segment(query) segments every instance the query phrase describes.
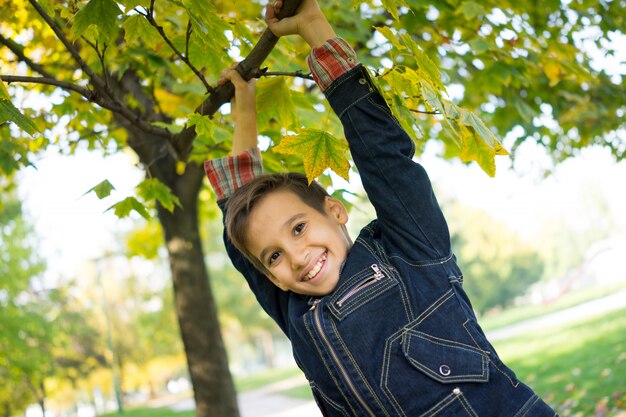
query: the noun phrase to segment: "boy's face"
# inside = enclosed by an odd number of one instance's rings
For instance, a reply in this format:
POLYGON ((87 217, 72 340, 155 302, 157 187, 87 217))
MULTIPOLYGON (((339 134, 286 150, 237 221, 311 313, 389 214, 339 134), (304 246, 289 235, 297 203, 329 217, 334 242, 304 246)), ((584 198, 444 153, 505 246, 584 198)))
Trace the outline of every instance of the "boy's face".
POLYGON ((289 290, 299 294, 321 296, 331 293, 338 283, 341 264, 346 258, 351 242, 345 231, 345 225, 348 219, 346 210, 342 203, 329 197, 325 201, 325 214, 321 213, 305 203, 295 194, 289 191, 282 190, 273 192, 262 198, 251 212, 247 236, 247 249, 266 267, 268 279, 285 291, 289 290))

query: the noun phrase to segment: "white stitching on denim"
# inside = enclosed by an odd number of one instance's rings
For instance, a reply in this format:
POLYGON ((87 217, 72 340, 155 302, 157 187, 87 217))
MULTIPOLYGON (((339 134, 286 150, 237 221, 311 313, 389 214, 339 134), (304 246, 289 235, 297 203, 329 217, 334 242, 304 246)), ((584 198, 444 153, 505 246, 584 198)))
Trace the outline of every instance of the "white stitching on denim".
POLYGON ((390 258, 397 258, 409 265, 413 267, 425 267, 443 264, 451 260, 453 256, 452 253, 447 256, 442 258, 423 262, 430 262, 428 263, 418 263, 407 260, 400 255, 390 255, 390 258))
POLYGON ((488 353, 489 361, 494 367, 497 371, 501 373, 510 381, 511 385, 515 388, 519 385, 520 381, 514 382, 512 378, 505 372, 499 368, 499 367, 490 356, 491 352, 488 350, 483 349, 474 337, 472 333, 468 328, 467 325, 470 321, 470 319, 468 319, 464 322, 463 326, 468 334, 472 339, 477 347, 482 350, 488 353))
POLYGON ((473 417, 478 417, 477 413, 475 412, 463 394, 462 393, 457 396, 457 397, 460 403, 468 414, 473 417))
MULTIPOLYGON (((383 356, 383 362, 381 376, 380 387, 392 404, 397 412, 402 416, 406 416, 402 408, 389 388, 388 383, 389 367, 391 360, 391 348, 394 343, 397 339, 402 337, 405 330, 401 329, 393 335, 388 338, 386 342, 385 349, 383 356)), ((401 347, 398 343, 398 348, 401 349, 401 347)))
POLYGON ((307 313, 303 317, 305 327, 308 332, 322 362, 327 370, 335 385, 343 397, 346 403, 352 411, 355 416, 357 411, 355 411, 343 390, 342 391, 341 386, 335 377, 333 373, 325 359, 319 347, 314 334, 311 329, 308 323, 307 318, 307 313))
MULTIPOLYGON (((386 410, 382 403, 371 386, 362 372, 350 350, 343 340, 334 322, 331 320, 331 324, 339 342, 340 342, 348 356, 354 368, 359 374, 363 382, 380 407, 380 409, 386 411, 386 410)), ((384 415, 389 416, 388 413, 384 415)))
POLYGON ((513 417, 523 417, 527 416, 528 412, 531 411, 534 406, 540 399, 537 395, 532 395, 526 402, 518 411, 513 417))
POLYGON ((457 399, 457 396, 453 394, 449 394, 449 395, 443 398, 440 402, 436 404, 424 413, 419 416, 422 417, 433 417, 440 413, 440 412, 444 410, 452 403, 457 399))
POLYGON ((411 330, 423 322, 427 318, 437 310, 440 306, 448 300, 454 295, 451 289, 445 293, 423 312, 418 318, 413 321, 405 326, 407 330, 411 330))
POLYGON ((341 413, 345 417, 350 417, 346 413, 345 409, 341 405, 337 403, 321 391, 319 386, 312 381, 310 384, 312 391, 317 393, 321 398, 324 402, 324 404, 328 405, 336 411, 341 413))
MULTIPOLYGON (((482 375, 461 375, 452 377, 444 378, 439 377, 436 372, 435 372, 409 356, 405 356, 408 361, 414 364, 419 369, 434 379, 440 382, 452 381, 457 382, 484 382, 486 376, 488 379, 488 374, 485 369, 485 365, 487 358, 475 349, 471 350, 460 346, 455 346, 450 343, 441 343, 424 338, 419 334, 415 334, 415 332, 407 332, 407 334, 413 334, 436 345, 464 350, 481 356, 481 361, 482 375)), ((408 345, 406 350, 410 350, 410 346, 408 345)), ((410 338, 409 340, 408 344, 410 345, 410 338)), ((443 338, 438 340, 444 340, 443 338)), ((452 342, 451 340, 446 342, 452 342)))

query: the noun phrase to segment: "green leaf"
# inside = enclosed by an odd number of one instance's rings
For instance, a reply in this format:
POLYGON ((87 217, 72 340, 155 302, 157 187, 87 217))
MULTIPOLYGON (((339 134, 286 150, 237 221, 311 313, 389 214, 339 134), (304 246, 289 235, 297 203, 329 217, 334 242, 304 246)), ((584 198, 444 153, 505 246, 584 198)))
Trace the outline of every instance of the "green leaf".
POLYGON ((478 16, 482 16, 486 14, 485 8, 480 4, 476 3, 472 1, 464 1, 461 5, 457 10, 457 14, 463 14, 467 20, 473 20, 478 16))
POLYGON ((485 39, 481 37, 477 37, 469 41, 470 49, 477 55, 481 54, 488 51, 491 47, 491 43, 489 42, 485 39))
POLYGON ((91 192, 95 192, 98 198, 101 199, 108 197, 115 188, 108 180, 104 180, 89 190, 83 195, 85 195, 91 192))
POLYGON ((276 152, 286 154, 291 154, 300 156, 303 160, 306 175, 310 182, 320 175, 328 168, 330 168, 341 177, 348 180, 348 173, 350 168, 350 164, 345 156, 345 152, 348 148, 347 144, 343 141, 324 131, 315 129, 299 129, 296 135, 286 136, 282 139, 280 144, 272 149, 276 152))
POLYGON ((145 200, 156 200, 165 208, 170 212, 173 212, 175 206, 181 207, 180 199, 172 193, 170 188, 155 178, 151 178, 145 180, 137 186, 138 194, 145 200))
POLYGON ((495 161, 495 151, 469 129, 461 125, 462 137, 461 159, 466 162, 472 161, 476 161, 484 172, 488 174, 490 177, 494 177, 496 172, 495 161))
POLYGON ((422 94, 424 100, 433 110, 437 110, 443 113, 444 109, 440 99, 439 95, 432 84, 425 79, 422 79, 420 82, 422 94))
POLYGON ((195 126, 195 130, 198 137, 206 138, 207 139, 211 139, 213 135, 214 127, 213 121, 210 117, 201 115, 197 113, 194 113, 189 116, 187 123, 188 126, 195 126))
POLYGON ((34 122, 25 116, 14 106, 10 100, 2 98, 0 101, 0 125, 6 122, 11 122, 15 123, 18 127, 26 132, 31 136, 35 137, 39 132, 34 122))
POLYGON ((398 10, 398 6, 403 6, 408 7, 407 3, 403 0, 382 0, 382 4, 385 9, 392 15, 395 20, 399 20, 398 10))
MULTIPOLYGON (((411 40, 411 46, 408 45, 413 53, 417 64, 419 68, 419 74, 430 82, 439 90, 445 92, 446 90, 444 85, 441 80, 441 74, 436 64, 411 40)), ((402 36, 411 39, 408 35, 402 36)))
POLYGON ((91 25, 95 26, 105 42, 109 43, 113 39, 116 34, 118 29, 117 16, 121 14, 119 6, 112 0, 91 0, 75 15, 71 31, 73 35, 77 38, 84 34, 91 25))
POLYGON ((137 14, 129 17, 124 21, 123 25, 125 32, 125 39, 128 44, 131 44, 141 39, 147 47, 152 48, 159 42, 160 38, 156 30, 147 20, 144 16, 137 14))
POLYGON ((259 116, 259 125, 261 126, 274 122, 278 122, 281 127, 292 127, 297 126, 297 117, 290 89, 287 84, 284 77, 269 77, 261 80, 257 84, 257 109, 259 116))
POLYGON ((0 99, 6 99, 10 100, 11 97, 10 96, 7 88, 2 80, 0 80, 0 99))
POLYGON ((462 108, 461 113, 460 123, 473 129, 477 136, 498 154, 501 155, 508 155, 508 153, 502 146, 493 132, 489 129, 487 127, 481 119, 472 112, 462 108))
POLYGON ((145 206, 134 197, 128 197, 123 200, 115 204, 108 208, 105 212, 114 209, 114 212, 117 217, 122 218, 128 217, 131 211, 135 211, 148 221, 150 216, 145 206))

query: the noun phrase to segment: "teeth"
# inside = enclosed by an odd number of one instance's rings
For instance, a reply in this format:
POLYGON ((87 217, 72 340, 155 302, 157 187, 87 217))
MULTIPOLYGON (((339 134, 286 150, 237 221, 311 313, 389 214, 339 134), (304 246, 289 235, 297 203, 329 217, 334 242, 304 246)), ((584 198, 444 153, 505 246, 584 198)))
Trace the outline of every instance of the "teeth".
POLYGON ((317 263, 313 268, 304 278, 305 282, 310 280, 319 272, 322 267, 323 264, 326 259, 325 255, 321 257, 317 263))

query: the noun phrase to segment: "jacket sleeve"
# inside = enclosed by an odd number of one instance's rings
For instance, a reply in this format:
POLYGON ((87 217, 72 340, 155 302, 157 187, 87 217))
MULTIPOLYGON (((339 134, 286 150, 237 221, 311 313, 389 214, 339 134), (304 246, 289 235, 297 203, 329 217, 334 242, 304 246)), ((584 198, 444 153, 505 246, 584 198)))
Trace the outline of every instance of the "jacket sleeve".
POLYGON ((342 122, 351 153, 366 192, 377 213, 382 235, 389 247, 414 261, 440 259, 450 255, 450 238, 448 228, 426 172, 422 166, 413 160, 414 143, 393 116, 385 101, 374 85, 366 69, 360 65, 345 73, 331 84, 324 92, 329 102, 342 122))
MULTIPOLYGON (((205 170, 210 183, 216 194, 219 207, 222 211, 224 219, 226 217, 227 201, 233 192, 263 173, 261 156, 258 148, 252 148, 239 155, 205 161, 205 170)), ((243 275, 262 308, 277 324, 288 337, 287 314, 289 293, 281 290, 277 287, 263 274, 256 269, 232 243, 224 227, 224 244, 228 255, 235 268, 243 275)))

